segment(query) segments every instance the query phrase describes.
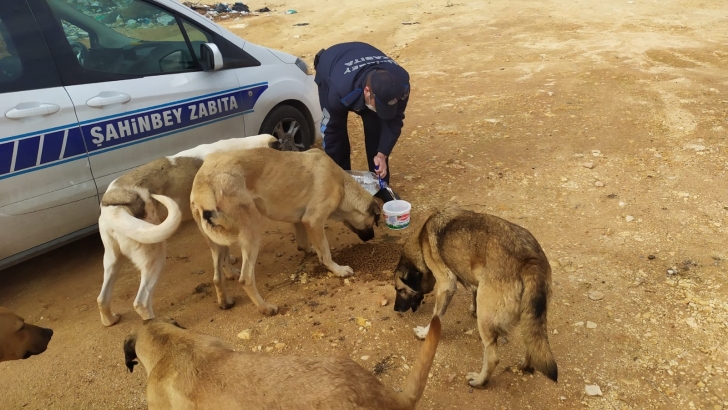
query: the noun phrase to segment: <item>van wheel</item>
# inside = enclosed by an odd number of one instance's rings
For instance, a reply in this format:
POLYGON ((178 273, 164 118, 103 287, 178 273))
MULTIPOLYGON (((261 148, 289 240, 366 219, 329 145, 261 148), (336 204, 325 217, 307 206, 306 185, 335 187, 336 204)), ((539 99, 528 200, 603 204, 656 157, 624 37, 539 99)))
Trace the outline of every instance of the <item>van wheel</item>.
POLYGON ((311 144, 310 131, 309 125, 304 115, 297 109, 288 105, 281 105, 271 111, 262 124, 260 134, 270 134, 277 138, 280 142, 282 151, 305 151, 309 149, 311 144))

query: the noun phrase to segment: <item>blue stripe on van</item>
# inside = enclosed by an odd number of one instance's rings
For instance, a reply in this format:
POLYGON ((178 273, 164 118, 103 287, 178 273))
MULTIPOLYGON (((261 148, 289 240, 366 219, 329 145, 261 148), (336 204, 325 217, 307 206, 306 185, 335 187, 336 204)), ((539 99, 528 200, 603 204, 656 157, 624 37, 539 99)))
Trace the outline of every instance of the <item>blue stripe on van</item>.
POLYGON ((81 123, 81 127, 58 127, 37 132, 0 139, 0 180, 27 173, 83 158, 86 154, 95 155, 178 133, 244 114, 252 113, 254 105, 268 87, 267 83, 260 83, 148 108, 96 119, 81 123))
POLYGON ((39 150, 41 136, 37 136, 29 138, 18 141, 18 147, 14 169, 14 171, 21 170, 33 167, 37 165, 37 158, 39 150))
POLYGON ((9 173, 11 165, 14 148, 15 142, 9 142, 0 144, 0 175, 9 173))

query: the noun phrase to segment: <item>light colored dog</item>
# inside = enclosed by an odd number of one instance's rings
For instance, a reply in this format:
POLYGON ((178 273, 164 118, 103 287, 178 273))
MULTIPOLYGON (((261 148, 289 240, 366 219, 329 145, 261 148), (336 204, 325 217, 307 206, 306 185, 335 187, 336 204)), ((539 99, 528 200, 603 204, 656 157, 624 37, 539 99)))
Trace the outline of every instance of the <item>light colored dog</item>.
POLYGON ((222 266, 221 249, 239 243, 243 252, 240 280, 247 294, 262 314, 276 315, 278 308, 262 299, 255 284, 254 270, 259 249, 261 215, 275 221, 293 223, 299 250, 309 251, 309 237, 320 261, 337 276, 344 277, 353 274, 351 267, 338 265, 332 260, 329 246, 325 233, 325 222, 330 219, 341 221, 364 241, 374 238, 373 226, 380 220, 381 203, 368 192, 321 150, 313 149, 303 152, 284 152, 268 149, 252 149, 208 155, 193 182, 191 198, 192 215, 211 247, 214 270, 214 280, 219 306, 225 310, 233 305, 232 297, 227 296, 220 275, 222 266))
MULTIPOLYGON (((492 215, 476 213, 451 206, 435 212, 407 239, 394 275, 394 283, 397 294, 394 306, 395 311, 417 310, 425 294, 435 291, 436 296, 433 316, 443 317, 459 282, 472 293, 471 315, 475 315, 484 348, 482 371, 468 374, 469 384, 474 387, 482 387, 487 383, 499 361, 497 353, 498 337, 506 334, 520 319, 526 354, 522 367, 524 371, 533 372, 534 368, 556 382, 559 373, 549 344, 547 325, 547 308, 551 290, 551 269, 545 253, 531 233, 524 228, 492 215)), ((428 328, 417 327, 414 332, 422 339, 427 334, 428 328)))
MULTIPOLYGON (((119 315, 111 312, 111 296, 120 266, 121 255, 128 257, 141 272, 141 283, 133 305, 138 314, 145 320, 153 318, 152 295, 165 263, 166 241, 177 229, 181 221, 191 219, 189 200, 193 180, 205 157, 213 152, 264 147, 278 148, 278 141, 274 136, 265 134, 256 136, 223 140, 209 144, 203 144, 175 155, 158 159, 141 166, 112 181, 102 199, 98 226, 105 249, 104 258, 104 279, 102 288, 97 300, 102 322, 106 327, 118 323, 119 315)), ((229 252, 226 248, 221 250, 225 275, 229 278, 236 278, 236 273, 230 264, 229 252)))
POLYGON ((373 374, 349 358, 333 357, 268 356, 261 353, 244 353, 231 350, 218 339, 183 329, 176 322, 157 319, 136 327, 124 342, 125 362, 131 372, 139 359, 147 373, 147 385, 146 396, 149 409, 202 410, 238 409, 363 410, 381 410, 414 409, 425 388, 440 336, 440 320, 435 316, 430 325, 430 331, 406 380, 403 391, 399 393, 379 382, 373 374))
POLYGON ((34 355, 38 355, 44 352, 47 348, 53 334, 51 329, 41 327, 25 323, 23 318, 6 308, 0 306, 0 362, 13 360, 26 359, 34 355))

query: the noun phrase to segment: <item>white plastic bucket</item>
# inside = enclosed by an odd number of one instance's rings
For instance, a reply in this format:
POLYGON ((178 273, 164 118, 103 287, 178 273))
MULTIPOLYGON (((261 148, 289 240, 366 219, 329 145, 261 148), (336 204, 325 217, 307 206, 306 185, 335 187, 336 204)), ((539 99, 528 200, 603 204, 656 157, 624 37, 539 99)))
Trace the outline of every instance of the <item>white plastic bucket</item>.
POLYGON ((409 226, 410 222, 410 217, 411 205, 409 202, 402 200, 393 200, 384 203, 383 208, 385 219, 385 223, 388 228, 395 230, 400 230, 409 226))

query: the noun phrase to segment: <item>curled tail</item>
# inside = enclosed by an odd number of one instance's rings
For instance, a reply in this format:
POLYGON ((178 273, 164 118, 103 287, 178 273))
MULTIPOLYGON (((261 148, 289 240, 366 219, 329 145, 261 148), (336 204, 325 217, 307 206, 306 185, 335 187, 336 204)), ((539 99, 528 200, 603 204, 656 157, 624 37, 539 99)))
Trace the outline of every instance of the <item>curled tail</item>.
POLYGON ((102 207, 102 215, 108 216, 101 221, 123 235, 141 243, 148 244, 153 244, 162 242, 169 238, 178 228, 182 218, 182 214, 178 205, 172 198, 165 196, 152 194, 151 197, 158 201, 167 208, 168 215, 164 221, 158 225, 139 219, 130 214, 125 208, 115 206, 107 207, 102 207))
POLYGON ((406 380, 403 392, 403 397, 407 406, 413 408, 422 395, 426 386, 428 375, 432 365, 441 333, 441 323, 438 316, 434 316, 430 322, 428 334, 421 348, 416 362, 409 374, 406 380))
POLYGON ((531 264, 524 267, 523 277, 524 291, 523 289, 521 320, 524 343, 526 347, 526 358, 524 364, 524 370, 532 372, 534 368, 556 382, 558 378, 558 369, 549 345, 547 325, 547 316, 548 300, 550 296, 550 282, 551 270, 549 265, 531 264))

